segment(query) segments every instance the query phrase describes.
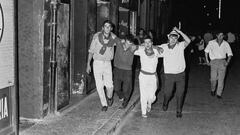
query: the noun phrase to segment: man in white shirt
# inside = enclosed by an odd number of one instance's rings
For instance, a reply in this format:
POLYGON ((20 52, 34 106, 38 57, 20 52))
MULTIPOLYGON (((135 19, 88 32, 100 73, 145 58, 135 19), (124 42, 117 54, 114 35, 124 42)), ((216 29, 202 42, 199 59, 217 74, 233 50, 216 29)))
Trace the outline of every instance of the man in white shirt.
POLYGON ((184 51, 191 41, 187 35, 186 35, 181 31, 175 27, 174 27, 173 31, 168 34, 168 38, 169 42, 161 45, 161 46, 163 50, 162 57, 163 55, 164 74, 165 78, 164 83, 164 99, 162 109, 165 111, 167 111, 170 98, 171 98, 174 86, 175 85, 176 85, 176 89, 177 107, 177 112, 176 116, 177 118, 181 118, 182 116, 182 112, 183 100, 185 88, 185 72, 186 64, 184 55, 184 51), (183 38, 183 41, 181 42, 178 41, 180 34, 183 38))
POLYGON ((226 69, 233 55, 232 51, 229 44, 224 39, 223 41, 224 36, 223 32, 217 32, 216 36, 217 38, 213 40, 210 41, 205 49, 205 55, 207 63, 210 65, 211 69, 210 73, 211 89, 211 95, 214 96, 215 96, 215 92, 216 90, 217 98, 221 99, 224 86, 224 80, 226 72, 226 69), (212 61, 209 61, 209 57, 210 59, 212 61), (226 56, 228 56, 227 58, 226 60, 226 56), (217 91, 216 89, 217 86, 217 91))
POLYGON ((151 37, 148 36, 144 38, 144 47, 139 47, 134 53, 134 55, 136 55, 140 56, 141 68, 139 75, 139 79, 140 95, 141 109, 142 113, 142 117, 147 117, 147 112, 150 112, 151 108, 151 105, 156 99, 155 93, 157 89, 157 75, 156 70, 158 62, 158 58, 160 57, 161 49, 159 50, 155 48, 154 49, 152 45, 153 43, 151 37))
POLYGON ((118 44, 119 44, 120 40, 119 39, 116 35, 111 32, 113 28, 112 27, 112 22, 108 20, 107 20, 103 22, 101 31, 94 34, 89 50, 89 54, 88 56, 86 72, 89 73, 91 72, 91 67, 90 63, 93 58, 93 71, 96 84, 96 88, 99 96, 102 107, 102 111, 107 111, 108 107, 108 106, 112 106, 113 102, 113 86, 112 73, 112 69, 111 60, 113 59, 114 53, 114 46, 118 44), (105 95, 104 85, 106 88, 106 93, 105 95))

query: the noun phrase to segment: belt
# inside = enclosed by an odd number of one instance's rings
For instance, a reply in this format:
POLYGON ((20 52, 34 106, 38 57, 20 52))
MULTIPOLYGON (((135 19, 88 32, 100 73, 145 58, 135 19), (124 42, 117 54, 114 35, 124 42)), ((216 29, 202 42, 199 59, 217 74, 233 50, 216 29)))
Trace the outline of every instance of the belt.
POLYGON ((217 59, 212 59, 215 60, 225 60, 227 58, 215 58, 217 59))
POLYGON ((154 73, 145 71, 144 70, 140 70, 140 72, 146 75, 157 75, 157 73, 155 71, 154 73))
POLYGON ((153 72, 149 72, 142 70, 139 71, 145 75, 154 75, 156 78, 157 87, 159 87, 159 82, 157 74, 157 72, 151 73, 153 72))

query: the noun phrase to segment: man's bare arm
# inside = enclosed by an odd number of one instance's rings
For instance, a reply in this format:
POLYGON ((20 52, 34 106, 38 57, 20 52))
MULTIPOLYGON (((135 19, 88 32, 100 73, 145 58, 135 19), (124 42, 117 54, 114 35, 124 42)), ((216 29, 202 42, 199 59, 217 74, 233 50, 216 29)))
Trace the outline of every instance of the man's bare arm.
POLYGON ((87 67, 86 72, 89 74, 91 71, 91 65, 90 64, 93 57, 93 53, 89 52, 87 63, 87 67))
POLYGON ((184 33, 180 30, 178 28, 174 27, 173 30, 174 30, 180 34, 183 38, 185 42, 185 48, 188 46, 191 41, 191 39, 184 33))

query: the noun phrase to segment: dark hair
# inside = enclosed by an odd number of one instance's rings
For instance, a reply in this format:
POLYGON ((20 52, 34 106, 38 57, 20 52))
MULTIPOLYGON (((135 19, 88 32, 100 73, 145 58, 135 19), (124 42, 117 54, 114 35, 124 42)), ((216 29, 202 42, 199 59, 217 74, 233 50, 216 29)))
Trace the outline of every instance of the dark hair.
POLYGON ((102 27, 107 23, 111 25, 111 27, 113 27, 113 23, 109 20, 105 20, 102 24, 102 27))
POLYGON ((139 31, 142 31, 140 30, 144 31, 146 31, 142 28, 140 28, 139 31))
POLYGON ((142 28, 141 28, 138 30, 138 34, 141 32, 139 31, 143 31, 143 35, 146 35, 146 31, 142 28))
POLYGON ((144 37, 144 40, 149 39, 152 41, 152 38, 148 35, 144 37))
POLYGON ((129 34, 125 36, 125 40, 127 40, 131 42, 132 43, 134 43, 134 39, 135 40, 133 35, 131 34, 129 34))
POLYGON ((215 35, 219 35, 221 33, 225 34, 225 32, 221 30, 217 30, 214 32, 215 35))

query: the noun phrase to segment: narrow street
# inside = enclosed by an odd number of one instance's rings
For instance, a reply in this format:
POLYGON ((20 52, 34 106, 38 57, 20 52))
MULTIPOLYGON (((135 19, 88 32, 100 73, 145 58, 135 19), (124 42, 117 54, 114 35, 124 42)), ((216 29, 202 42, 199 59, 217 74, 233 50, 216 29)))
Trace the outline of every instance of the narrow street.
POLYGON ((240 67, 239 54, 235 53, 233 60, 230 65, 226 79, 225 91, 223 93, 223 98, 219 99, 210 95, 210 86, 209 77, 210 67, 203 65, 191 64, 189 76, 189 81, 188 86, 187 93, 183 110, 183 118, 176 118, 176 102, 175 98, 171 99, 169 106, 168 111, 164 112, 162 109, 163 91, 158 92, 157 101, 154 105, 153 103, 152 109, 150 113, 148 113, 148 118, 142 118, 141 116, 140 103, 137 105, 135 107, 121 123, 116 133, 118 135, 240 135, 240 101, 239 97, 240 93, 240 86, 239 82, 240 78, 240 74, 238 71, 240 67))
MULTIPOLYGON (((240 75, 238 71, 240 67, 240 16, 233 14, 240 12, 238 1, 216 0, 200 0, 196 1, 190 0, 0 0, 0 128, 0 135, 110 135, 114 134, 123 135, 228 135, 240 135, 240 82, 240 75), (170 103, 167 111, 162 111, 163 89, 159 90, 156 94, 157 98, 156 102, 152 105, 152 109, 147 118, 141 118, 140 100, 139 79, 140 70, 144 72, 145 68, 141 69, 138 53, 132 53, 135 47, 131 47, 132 43, 136 45, 144 45, 145 51, 144 57, 153 54, 152 45, 160 45, 167 42, 166 47, 171 48, 183 41, 192 45, 184 54, 189 54, 186 60, 195 59, 195 54, 204 57, 204 48, 216 37, 219 44, 224 39, 229 43, 234 55, 227 72, 225 89, 222 100, 210 95, 210 67, 206 65, 200 65, 194 60, 187 66, 187 89, 182 118, 176 118, 176 102, 174 97, 170 103), (123 97, 114 93, 121 89, 125 92, 123 97), (133 76, 133 88, 130 84, 131 75, 133 76), (194 56, 189 56, 191 51, 194 50, 194 56), (129 101, 127 97, 131 97, 129 101)), ((165 58, 171 57, 169 66, 165 68, 173 71, 165 73, 180 73, 184 71, 183 48, 179 47, 181 53, 177 50, 163 56, 165 58)), ((155 73, 157 58, 152 62, 150 58, 142 61, 140 57, 142 63, 147 62, 146 74, 155 73)), ((216 56, 217 59, 225 58, 225 51, 231 56, 228 45, 223 43, 227 46, 217 50, 213 49, 214 54, 222 53, 222 57, 216 56)), ((155 78, 143 77, 143 82, 155 82, 155 78)), ((161 65, 157 71, 162 73, 161 65)), ((205 49, 208 54, 210 49, 205 49)))

